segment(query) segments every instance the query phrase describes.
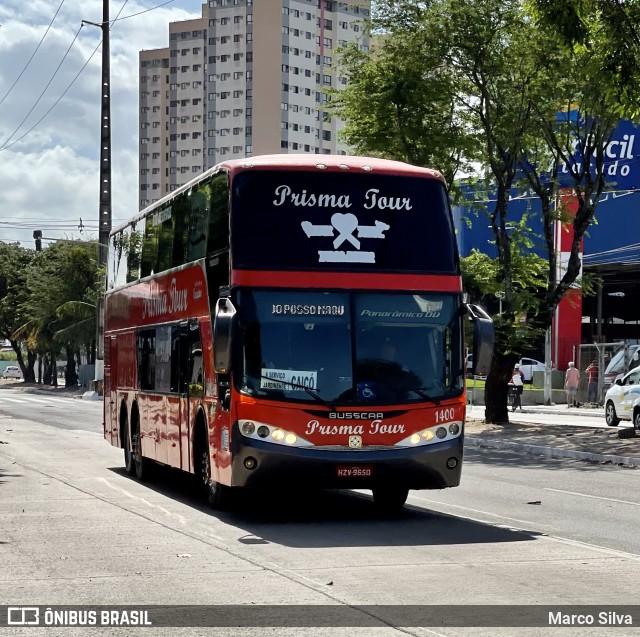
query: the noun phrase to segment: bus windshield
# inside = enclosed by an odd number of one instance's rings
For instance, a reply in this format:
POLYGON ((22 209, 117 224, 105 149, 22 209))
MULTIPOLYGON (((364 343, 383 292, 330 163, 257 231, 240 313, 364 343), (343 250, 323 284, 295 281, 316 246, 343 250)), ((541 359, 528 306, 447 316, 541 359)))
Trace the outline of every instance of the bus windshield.
POLYGON ((454 295, 441 294, 263 291, 241 289, 236 292, 240 335, 240 354, 235 366, 235 382, 243 393, 268 399, 301 402, 319 401, 328 405, 381 405, 440 399, 460 395, 463 385, 461 322, 458 298, 454 295))

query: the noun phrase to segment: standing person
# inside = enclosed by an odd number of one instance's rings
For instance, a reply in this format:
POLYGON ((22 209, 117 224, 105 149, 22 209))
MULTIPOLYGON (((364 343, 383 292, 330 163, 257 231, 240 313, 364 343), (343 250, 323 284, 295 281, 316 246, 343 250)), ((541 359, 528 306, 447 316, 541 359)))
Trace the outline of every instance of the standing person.
POLYGON ((596 403, 598 398, 598 380, 599 368, 597 360, 593 360, 590 364, 586 369, 586 372, 588 380, 588 403, 596 403))
POLYGON ((576 397, 580 379, 580 373, 573 361, 568 363, 568 368, 565 374, 565 390, 567 397, 567 408, 576 406, 576 397))
POLYGON ((514 393, 514 397, 512 409, 514 412, 519 407, 522 412, 521 396, 523 391, 524 379, 524 373, 520 369, 518 363, 514 367, 510 384, 514 393))

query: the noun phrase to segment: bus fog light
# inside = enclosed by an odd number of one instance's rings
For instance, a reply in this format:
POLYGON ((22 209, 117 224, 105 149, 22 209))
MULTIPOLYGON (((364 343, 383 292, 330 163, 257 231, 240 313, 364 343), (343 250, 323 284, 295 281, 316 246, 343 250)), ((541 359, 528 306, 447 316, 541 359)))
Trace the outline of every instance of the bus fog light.
POLYGON ((456 468, 458 464, 458 460, 454 457, 450 457, 446 462, 446 464, 447 468, 452 469, 456 468))
POLYGON ((447 432, 446 428, 442 427, 438 427, 436 431, 436 436, 441 439, 445 438, 447 436, 447 432))
POLYGON ((255 458, 251 457, 247 457, 246 459, 245 457, 244 463, 243 463, 246 469, 251 470, 252 470, 257 466, 257 462, 255 458))
POLYGON ((412 444, 417 444, 420 442, 421 438, 422 437, 418 434, 413 434, 412 436, 411 434, 410 440, 412 444))
POLYGON ((422 437, 425 441, 429 441, 433 439, 435 435, 433 431, 429 429, 426 430, 422 432, 422 437))
POLYGON ((454 423, 449 426, 449 433, 452 435, 456 435, 459 433, 460 429, 459 425, 455 423, 454 423))
POLYGON ((255 431, 255 425, 253 422, 247 421, 242 424, 241 430, 244 435, 252 435, 255 431))
POLYGON ((268 437, 270 432, 268 427, 264 425, 260 425, 262 426, 258 427, 257 433, 259 437, 264 438, 268 437))
POLYGON ((273 439, 277 441, 282 441, 285 437, 285 433, 280 429, 275 429, 271 434, 273 439))
POLYGON ((288 433, 285 438, 285 442, 288 444, 293 444, 297 441, 297 437, 296 435, 292 433, 288 433))

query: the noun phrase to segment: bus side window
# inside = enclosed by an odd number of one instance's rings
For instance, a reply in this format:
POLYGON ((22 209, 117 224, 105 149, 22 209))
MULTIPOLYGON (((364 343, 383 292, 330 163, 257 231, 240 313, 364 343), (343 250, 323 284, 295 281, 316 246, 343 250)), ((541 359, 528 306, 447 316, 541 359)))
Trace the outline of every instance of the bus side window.
POLYGON ((126 281, 129 282, 137 280, 140 276, 140 268, 142 256, 143 233, 136 230, 136 226, 134 223, 131 227, 131 232, 129 236, 129 248, 127 258, 127 270, 126 281))
POLYGON ((199 325, 195 323, 190 325, 190 334, 189 338, 191 346, 190 353, 190 367, 189 390, 189 395, 200 396, 204 394, 204 373, 203 364, 202 345, 200 339, 199 325))
POLYGON ((192 261, 205 257, 206 253, 208 226, 208 218, 210 206, 210 183, 206 183, 198 186, 196 190, 190 195, 189 238, 187 260, 192 261))
MULTIPOLYGON (((158 228, 158 242, 157 259, 155 268, 155 272, 162 272, 171 268, 173 264, 172 259, 172 253, 174 242, 174 218, 172 215, 157 224, 158 228)), ((167 212, 166 207, 160 210, 158 214, 170 212, 172 207, 170 205, 167 212)))
POLYGON ((174 223, 174 229, 171 267, 178 267, 186 263, 187 255, 187 249, 189 238, 189 228, 191 203, 187 196, 182 196, 172 204, 172 212, 174 223))
POLYGON ((229 246, 229 190, 228 177, 227 173, 221 173, 213 176, 210 186, 210 212, 207 255, 215 254, 223 250, 227 250, 229 246))
POLYGON ((155 329, 147 329, 138 332, 137 343, 138 385, 141 390, 151 391, 155 390, 155 329))
POLYGON ((142 250, 141 273, 141 277, 145 277, 155 272, 158 247, 158 227, 153 224, 153 215, 149 215, 146 219, 144 236, 142 250))

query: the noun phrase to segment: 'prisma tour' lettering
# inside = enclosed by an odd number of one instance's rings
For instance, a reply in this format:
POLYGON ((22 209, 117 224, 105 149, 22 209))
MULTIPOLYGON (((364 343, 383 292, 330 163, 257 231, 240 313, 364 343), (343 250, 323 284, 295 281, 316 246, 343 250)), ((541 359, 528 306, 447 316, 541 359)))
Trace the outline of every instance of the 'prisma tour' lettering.
POLYGON ((168 297, 165 292, 160 293, 143 300, 143 319, 148 317, 152 318, 164 315, 168 313, 173 313, 186 310, 188 305, 187 289, 178 289, 175 279, 171 279, 168 297))
POLYGON ((405 433, 405 424, 397 424, 385 423, 381 420, 373 420, 368 426, 365 432, 365 424, 334 424, 324 425, 320 424, 318 420, 312 420, 307 423, 305 435, 317 434, 322 435, 362 435, 366 433, 371 435, 382 434, 400 434, 405 433))
POLYGON ((279 185, 275 191, 276 199, 272 200, 275 206, 280 206, 287 202, 295 206, 335 208, 350 208, 351 206, 348 195, 343 195, 323 194, 317 195, 303 190, 299 193, 294 193, 288 185, 279 185))
MULTIPOLYGON (((290 186, 282 184, 277 187, 274 192, 275 198, 272 202, 274 206, 281 206, 287 203, 297 207, 312 207, 336 209, 347 209, 353 207, 349 195, 321 194, 309 193, 305 188, 300 192, 293 192, 290 186)), ((367 210, 413 210, 410 197, 392 197, 381 194, 379 189, 371 188, 365 193, 364 198, 363 208, 367 210)))

